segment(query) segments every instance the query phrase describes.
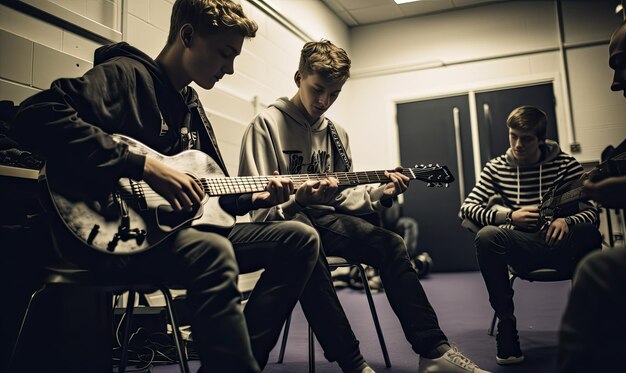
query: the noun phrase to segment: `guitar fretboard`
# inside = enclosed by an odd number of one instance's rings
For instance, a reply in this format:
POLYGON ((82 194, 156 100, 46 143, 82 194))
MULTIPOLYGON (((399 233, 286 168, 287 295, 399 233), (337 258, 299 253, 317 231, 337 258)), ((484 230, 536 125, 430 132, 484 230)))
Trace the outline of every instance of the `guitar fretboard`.
MULTIPOLYGON (((218 196, 231 194, 250 193, 263 191, 273 176, 249 176, 245 177, 223 178, 211 178, 201 179, 202 184, 206 192, 212 196, 218 196)), ((281 177, 288 178, 292 180, 296 189, 308 181, 317 181, 332 177, 336 178, 340 186, 354 186, 363 184, 378 183, 385 183, 391 180, 385 176, 385 170, 377 171, 351 172, 341 172, 318 174, 281 175, 275 177, 281 177)), ((413 171, 410 169, 406 168, 401 172, 411 179, 416 179, 416 173, 422 172, 419 170, 413 171)))

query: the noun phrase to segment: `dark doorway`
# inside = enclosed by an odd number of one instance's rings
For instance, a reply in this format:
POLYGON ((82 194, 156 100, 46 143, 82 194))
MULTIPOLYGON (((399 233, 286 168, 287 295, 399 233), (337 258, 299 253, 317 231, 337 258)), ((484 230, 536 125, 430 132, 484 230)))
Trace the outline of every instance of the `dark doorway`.
POLYGON ((404 215, 415 218, 419 225, 418 251, 427 251, 433 259, 435 271, 460 271, 477 269, 472 235, 461 227, 458 214, 462 200, 475 184, 468 95, 457 96, 401 104, 397 104, 397 118, 401 159, 402 165, 425 164, 438 164, 447 166, 457 180, 447 188, 426 188, 424 184, 413 185, 405 194, 404 215))
POLYGON ((477 111, 482 165, 491 159, 502 154, 509 148, 508 135, 508 129, 506 125, 506 120, 511 111, 519 106, 528 105, 537 107, 545 112, 548 120, 546 138, 558 141, 558 134, 556 125, 555 102, 552 83, 542 84, 476 93, 476 107, 477 111))
MULTIPOLYGON (((426 188, 422 185, 413 186, 405 195, 404 215, 415 218, 419 224, 418 251, 428 251, 434 262, 434 271, 460 271, 477 269, 473 239, 473 234, 461 227, 458 213, 463 200, 476 183, 469 103, 469 95, 454 96, 397 104, 397 119, 401 160, 403 165, 437 163, 448 166, 457 180, 447 189, 426 188)), ((535 106, 546 112, 548 119, 547 138, 558 140, 552 82, 533 85, 479 92, 475 94, 478 123, 478 132, 481 166, 495 156, 503 154, 508 148, 508 130, 505 123, 509 114, 514 108, 524 105, 535 106)))

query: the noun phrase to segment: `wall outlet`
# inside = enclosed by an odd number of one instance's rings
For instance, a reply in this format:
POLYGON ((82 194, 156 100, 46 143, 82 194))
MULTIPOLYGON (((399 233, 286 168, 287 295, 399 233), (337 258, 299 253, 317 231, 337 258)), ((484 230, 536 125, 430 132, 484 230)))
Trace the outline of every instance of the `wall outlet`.
POLYGON ((570 151, 573 153, 580 153, 581 151, 581 147, 580 143, 576 142, 570 144, 570 151))

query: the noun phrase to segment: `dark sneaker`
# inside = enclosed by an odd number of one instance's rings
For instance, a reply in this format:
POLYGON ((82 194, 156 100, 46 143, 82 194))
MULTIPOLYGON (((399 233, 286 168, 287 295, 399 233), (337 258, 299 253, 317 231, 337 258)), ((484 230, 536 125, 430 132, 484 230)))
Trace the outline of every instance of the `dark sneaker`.
POLYGON ((498 323, 498 332, 496 337, 497 349, 496 362, 500 365, 508 365, 519 364, 523 362, 525 358, 521 350, 518 334, 514 320, 505 320, 498 323))

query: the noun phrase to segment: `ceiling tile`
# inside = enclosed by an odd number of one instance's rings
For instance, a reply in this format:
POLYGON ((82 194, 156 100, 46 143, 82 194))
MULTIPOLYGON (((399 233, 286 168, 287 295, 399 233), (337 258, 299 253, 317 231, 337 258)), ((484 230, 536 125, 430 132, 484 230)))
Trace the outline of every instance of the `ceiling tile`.
POLYGON ((404 16, 398 6, 394 5, 385 5, 383 6, 372 7, 354 10, 350 12, 354 18, 361 24, 365 24, 369 23, 380 22, 401 18, 404 16))
POLYGON ((413 3, 400 4, 399 7, 405 16, 413 16, 422 14, 435 12, 453 9, 454 5, 452 0, 421 0, 423 1, 411 2, 413 3))
POLYGON ((341 3, 341 1, 339 0, 323 0, 323 1, 332 11, 336 13, 340 12, 345 11, 345 9, 341 3))
POLYGON ((452 0, 452 4, 453 3, 455 7, 462 7, 493 2, 500 2, 505 0, 452 0))
POLYGON ((375 7, 387 5, 396 6, 398 5, 392 0, 337 0, 342 4, 346 10, 351 10, 349 11, 360 9, 375 7))

